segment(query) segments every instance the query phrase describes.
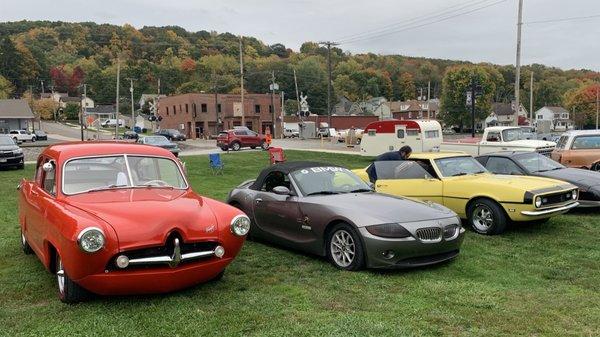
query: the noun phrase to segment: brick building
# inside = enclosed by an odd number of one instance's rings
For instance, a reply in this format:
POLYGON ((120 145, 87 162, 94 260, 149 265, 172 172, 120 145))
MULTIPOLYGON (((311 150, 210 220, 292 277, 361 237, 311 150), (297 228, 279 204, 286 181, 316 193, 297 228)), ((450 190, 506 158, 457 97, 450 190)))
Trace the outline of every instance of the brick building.
POLYGON ((410 119, 423 119, 427 118, 428 110, 429 107, 429 119, 437 119, 439 108, 439 100, 435 99, 431 99, 429 102, 425 101, 412 100, 404 101, 396 101, 384 103, 388 105, 393 118, 401 120, 410 119))
MULTIPOLYGON (((158 115, 163 118, 159 125, 163 129, 176 129, 183 133, 189 138, 196 138, 215 135, 220 131, 242 125, 241 110, 241 96, 233 94, 223 94, 189 93, 161 98, 158 105, 158 115)), ((270 94, 244 94, 244 105, 245 125, 252 130, 263 134, 268 130, 273 135, 273 119, 270 94)), ((278 135, 280 133, 281 117, 280 95, 275 93, 273 100, 275 107, 275 115, 278 123, 276 129, 278 135)))

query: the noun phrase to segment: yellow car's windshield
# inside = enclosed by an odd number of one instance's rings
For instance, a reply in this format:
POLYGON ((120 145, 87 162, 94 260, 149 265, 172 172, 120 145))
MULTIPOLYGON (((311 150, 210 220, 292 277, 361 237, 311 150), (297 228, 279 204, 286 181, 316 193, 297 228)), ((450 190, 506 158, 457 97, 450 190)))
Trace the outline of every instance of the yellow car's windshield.
POLYGON ((449 177, 467 175, 484 173, 488 171, 476 160, 473 157, 467 156, 463 157, 453 157, 437 159, 436 158, 435 162, 443 177, 449 177))

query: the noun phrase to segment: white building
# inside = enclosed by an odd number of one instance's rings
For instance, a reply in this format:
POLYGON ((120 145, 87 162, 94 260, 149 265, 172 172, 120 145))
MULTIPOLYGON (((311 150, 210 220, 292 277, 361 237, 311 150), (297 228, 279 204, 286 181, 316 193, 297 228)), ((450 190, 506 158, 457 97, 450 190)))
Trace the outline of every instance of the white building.
POLYGON ((564 131, 568 130, 573 129, 573 122, 570 118, 570 113, 565 109, 561 107, 557 106, 545 106, 535 112, 536 126, 538 121, 544 120, 546 121, 550 121, 552 126, 552 131, 564 131))

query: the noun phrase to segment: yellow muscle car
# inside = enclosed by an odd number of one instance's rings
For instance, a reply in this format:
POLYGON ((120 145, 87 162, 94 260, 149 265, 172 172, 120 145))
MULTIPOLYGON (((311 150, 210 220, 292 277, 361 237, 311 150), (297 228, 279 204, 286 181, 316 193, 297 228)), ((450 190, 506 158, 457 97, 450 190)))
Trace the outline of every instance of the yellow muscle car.
POLYGON ((461 218, 466 219, 476 232, 483 234, 499 234, 505 230, 508 222, 537 221, 543 222, 555 215, 562 214, 577 206, 578 191, 575 185, 552 179, 539 177, 495 175, 490 173, 472 157, 464 153, 436 152, 438 153, 413 153, 408 161, 385 161, 375 162, 365 169, 354 170, 363 180, 373 182, 377 192, 403 196, 441 204, 455 211, 461 218))

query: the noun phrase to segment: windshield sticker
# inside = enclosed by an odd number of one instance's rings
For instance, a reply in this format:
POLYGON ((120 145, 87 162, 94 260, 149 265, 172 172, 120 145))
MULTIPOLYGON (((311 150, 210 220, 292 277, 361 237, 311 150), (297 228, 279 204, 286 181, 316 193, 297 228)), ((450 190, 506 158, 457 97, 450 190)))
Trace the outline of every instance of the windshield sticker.
POLYGON ((340 167, 312 167, 308 169, 302 169, 299 173, 306 174, 313 173, 332 172, 347 172, 350 170, 340 167))

